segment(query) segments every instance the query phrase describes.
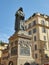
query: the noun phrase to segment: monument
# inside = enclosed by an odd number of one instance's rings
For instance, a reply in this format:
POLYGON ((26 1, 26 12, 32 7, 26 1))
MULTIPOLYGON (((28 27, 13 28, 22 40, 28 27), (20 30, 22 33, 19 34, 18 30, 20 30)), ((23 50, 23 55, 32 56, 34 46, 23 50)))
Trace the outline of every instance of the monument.
POLYGON ((9 55, 10 53, 10 56, 8 64, 10 65, 11 63, 9 62, 12 62, 12 64, 17 65, 29 65, 34 62, 34 60, 32 56, 31 45, 32 45, 31 40, 32 37, 29 35, 27 33, 24 29, 25 16, 23 10, 23 8, 21 6, 16 13, 15 16, 15 33, 9 38, 10 46, 9 51, 10 51, 9 55), (14 53, 14 51, 15 51, 15 52, 14 53), (28 58, 29 58, 29 59, 28 60, 28 58))
POLYGON ((21 6, 17 12, 16 11, 15 18, 15 32, 16 32, 20 30, 24 30, 24 28, 23 24, 25 19, 25 15, 23 11, 23 8, 21 6))

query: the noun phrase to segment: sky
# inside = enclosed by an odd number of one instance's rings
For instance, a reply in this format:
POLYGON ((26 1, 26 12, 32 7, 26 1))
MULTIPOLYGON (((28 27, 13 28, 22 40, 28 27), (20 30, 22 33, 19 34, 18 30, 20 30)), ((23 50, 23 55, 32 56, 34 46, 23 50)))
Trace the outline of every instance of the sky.
POLYGON ((14 26, 15 22, 15 14, 17 10, 21 7, 23 8, 25 15, 25 19, 29 18, 31 15, 34 15, 32 14, 38 12, 44 14, 49 15, 49 0, 0 0, 0 42, 2 40, 4 42, 9 42, 8 38, 15 32, 14 28, 15 24, 14 26))

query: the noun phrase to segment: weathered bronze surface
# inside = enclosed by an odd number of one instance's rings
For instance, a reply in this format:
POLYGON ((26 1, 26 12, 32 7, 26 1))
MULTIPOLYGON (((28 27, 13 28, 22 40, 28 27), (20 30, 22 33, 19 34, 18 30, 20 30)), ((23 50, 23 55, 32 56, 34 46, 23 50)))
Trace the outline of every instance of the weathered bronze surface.
POLYGON ((23 10, 23 8, 21 6, 16 13, 15 16, 15 32, 17 32, 21 29, 20 26, 20 22, 23 21, 24 21, 25 17, 23 10))

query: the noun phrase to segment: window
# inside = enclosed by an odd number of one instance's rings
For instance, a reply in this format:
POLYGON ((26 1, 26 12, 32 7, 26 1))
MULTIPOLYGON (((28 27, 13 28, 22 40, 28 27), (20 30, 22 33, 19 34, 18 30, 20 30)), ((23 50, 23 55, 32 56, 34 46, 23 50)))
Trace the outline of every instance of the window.
POLYGON ((36 36, 34 36, 34 41, 36 41, 36 36))
POLYGON ((11 46, 13 46, 13 42, 12 41, 11 46))
POLYGON ((16 40, 15 43, 15 45, 19 42, 16 40))
POLYGON ((45 21, 43 20, 41 20, 41 24, 44 25, 45 25, 45 21))
POLYGON ((36 28, 34 28, 33 31, 33 33, 36 33, 36 28))
POLYGON ((30 36, 32 34, 30 29, 29 34, 30 36))
POLYGON ((12 56, 17 54, 17 47, 12 47, 11 50, 11 54, 12 56))
POLYGON ((45 54, 45 58, 48 58, 48 56, 49 55, 45 54))
POLYGON ((36 25, 36 21, 33 21, 33 26, 36 25))
POLYGON ((31 28, 31 23, 29 23, 28 28, 31 28))
POLYGON ((35 54, 35 58, 37 59, 37 54, 35 54))
POLYGON ((46 36, 44 36, 44 40, 46 40, 46 36))
POLYGON ((44 27, 42 27, 42 32, 46 33, 46 28, 44 27))
POLYGON ((14 61, 9 61, 8 65, 14 65, 13 62, 14 61))
POLYGON ((37 50, 37 45, 35 45, 35 50, 37 50))

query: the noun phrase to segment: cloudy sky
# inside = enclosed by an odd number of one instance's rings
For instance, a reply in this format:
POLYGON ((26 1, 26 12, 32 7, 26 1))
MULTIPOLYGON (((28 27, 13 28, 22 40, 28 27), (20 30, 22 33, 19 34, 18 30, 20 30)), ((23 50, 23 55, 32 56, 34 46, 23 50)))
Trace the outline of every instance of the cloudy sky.
POLYGON ((8 38, 14 33, 14 29, 15 19, 15 12, 20 8, 18 7, 23 7, 23 8, 25 15, 25 19, 26 19, 32 15, 34 13, 39 12, 43 14, 49 15, 49 0, 0 0, 0 40, 5 41, 3 42, 8 42, 8 38))

